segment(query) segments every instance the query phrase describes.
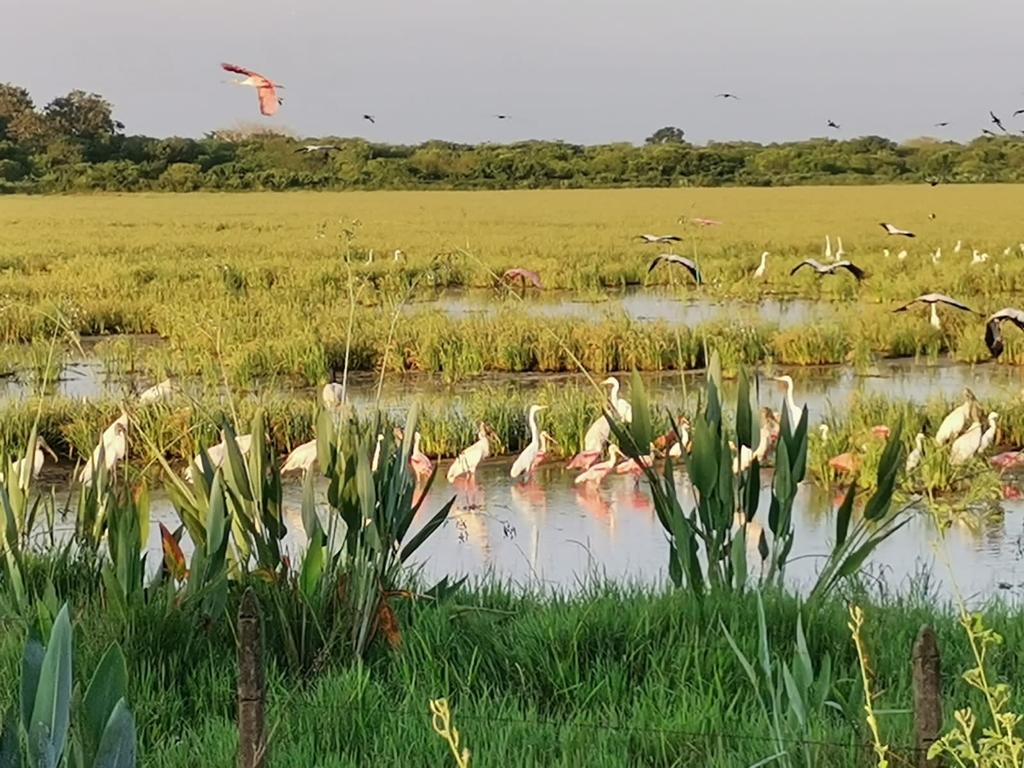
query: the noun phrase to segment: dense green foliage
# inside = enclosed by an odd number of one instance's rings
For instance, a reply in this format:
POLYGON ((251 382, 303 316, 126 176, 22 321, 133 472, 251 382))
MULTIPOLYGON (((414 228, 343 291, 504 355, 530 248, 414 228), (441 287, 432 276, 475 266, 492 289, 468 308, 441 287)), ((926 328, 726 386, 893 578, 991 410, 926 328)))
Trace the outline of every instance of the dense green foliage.
POLYGON ((626 143, 586 146, 554 141, 529 141, 512 144, 463 145, 439 140, 408 146, 374 143, 361 138, 317 137, 316 144, 331 143, 339 149, 329 153, 295 153, 302 144, 289 136, 261 128, 211 132, 203 139, 124 135, 110 104, 97 95, 74 91, 37 110, 26 89, 0 83, 0 192, 82 191, 308 189, 482 189, 646 186, 659 187, 685 186, 830 184, 916 182, 934 178, 963 183, 1024 181, 1024 139, 1010 135, 978 138, 965 145, 926 137, 900 144, 876 135, 841 141, 825 138, 765 145, 752 142, 713 142, 703 147, 687 143, 681 130, 668 126, 655 131, 641 147, 626 143))

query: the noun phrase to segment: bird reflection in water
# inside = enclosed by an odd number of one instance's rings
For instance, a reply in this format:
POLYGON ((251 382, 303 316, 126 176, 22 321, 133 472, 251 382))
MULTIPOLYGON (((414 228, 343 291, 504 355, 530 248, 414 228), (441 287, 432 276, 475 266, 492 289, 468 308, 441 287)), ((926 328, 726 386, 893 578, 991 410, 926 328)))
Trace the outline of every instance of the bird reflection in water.
POLYGON ((454 523, 459 541, 463 543, 469 543, 479 550, 485 558, 489 557, 491 550, 487 516, 478 510, 456 505, 452 507, 450 518, 454 523))
POLYGON ((597 486, 587 483, 575 486, 575 497, 578 505, 595 518, 606 523, 609 530, 614 530, 615 524, 614 505, 602 496, 597 486))
POLYGON ((457 508, 461 508, 465 510, 481 510, 485 508, 486 504, 486 498, 484 489, 477 483, 474 475, 464 475, 454 479, 451 483, 456 491, 465 494, 464 503, 453 507, 453 511, 457 508))
POLYGON ((651 497, 639 486, 635 484, 626 484, 626 486, 617 491, 614 496, 615 504, 632 511, 649 513, 652 518, 654 509, 651 497))

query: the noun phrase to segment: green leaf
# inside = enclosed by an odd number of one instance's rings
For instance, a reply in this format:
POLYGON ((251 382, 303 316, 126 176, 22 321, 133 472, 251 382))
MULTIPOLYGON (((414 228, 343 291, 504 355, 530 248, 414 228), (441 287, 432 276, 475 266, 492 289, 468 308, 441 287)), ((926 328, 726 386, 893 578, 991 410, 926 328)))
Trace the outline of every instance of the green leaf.
POLYGON ((21 768, 21 754, 17 718, 13 709, 6 713, 0 734, 0 768, 21 768))
POLYGON ((750 385, 747 373, 744 368, 740 373, 738 386, 736 420, 737 446, 754 447, 753 438, 754 431, 753 422, 753 416, 750 404, 750 385))
POLYGON ((136 768, 136 730, 134 718, 128 708, 123 697, 115 704, 103 731, 92 768, 136 768))
POLYGON ((877 474, 877 489, 865 506, 864 513, 865 520, 874 521, 883 518, 889 510, 899 470, 904 464, 903 449, 901 437, 902 424, 898 424, 891 434, 880 459, 877 474))
POLYGON ((226 504, 223 485, 223 477, 219 469, 215 474, 209 497, 210 503, 206 526, 206 544, 207 554, 211 556, 220 548, 227 535, 226 504))
POLYGON ((30 637, 26 644, 23 654, 21 672, 21 721, 26 733, 31 726, 32 718, 39 678, 45 652, 43 644, 36 637, 30 637))
POLYGON ((49 639, 41 667, 29 733, 29 745, 30 759, 34 764, 55 765, 60 761, 66 744, 69 725, 72 681, 72 632, 68 609, 66 603, 58 615, 49 639))
POLYGON ((454 503, 456 497, 452 497, 410 540, 401 550, 400 561, 405 562, 444 522, 447 518, 454 503))
POLYGON ((642 454, 646 454, 653 439, 653 431, 651 423, 651 416, 649 403, 641 376, 634 370, 631 379, 631 397, 632 421, 630 426, 632 439, 638 451, 642 454))
POLYGON ((702 498, 710 498, 714 491, 719 476, 717 435, 703 417, 698 417, 694 420, 693 429, 693 444, 690 459, 687 465, 692 483, 698 490, 702 498))
POLYGON ((93 675, 85 694, 83 702, 84 723, 86 730, 87 755, 93 755, 100 744, 104 729, 116 706, 125 697, 127 688, 127 672, 125 659, 119 646, 115 643, 110 646, 102 658, 93 675))
POLYGON ((783 679, 789 701, 790 708, 802 728, 806 726, 807 716, 805 704, 802 697, 802 693, 795 681, 787 665, 783 663, 781 667, 783 679))
POLYGON ((836 537, 835 548, 837 549, 843 546, 846 542, 856 494, 856 488, 855 484, 851 484, 838 510, 836 518, 836 537))
POLYGON ((325 548, 322 535, 319 534, 309 538, 307 551, 303 559, 299 581, 300 589, 307 600, 311 600, 315 594, 324 569, 325 555, 325 548))

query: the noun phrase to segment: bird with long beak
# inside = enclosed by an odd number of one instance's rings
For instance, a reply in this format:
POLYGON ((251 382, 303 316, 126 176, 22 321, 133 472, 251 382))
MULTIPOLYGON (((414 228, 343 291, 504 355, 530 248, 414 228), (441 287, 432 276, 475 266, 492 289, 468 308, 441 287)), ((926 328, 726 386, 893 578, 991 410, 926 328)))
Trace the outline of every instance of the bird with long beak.
MULTIPOLYGON (((50 456, 56 464, 60 460, 43 437, 39 435, 36 440, 31 467, 31 478, 27 474, 28 467, 25 457, 12 462, 10 467, 12 475, 17 478, 18 487, 24 490, 28 488, 29 480, 38 478, 45 463, 46 453, 50 456)), ((0 469, 0 482, 5 482, 6 478, 4 472, 0 469)))

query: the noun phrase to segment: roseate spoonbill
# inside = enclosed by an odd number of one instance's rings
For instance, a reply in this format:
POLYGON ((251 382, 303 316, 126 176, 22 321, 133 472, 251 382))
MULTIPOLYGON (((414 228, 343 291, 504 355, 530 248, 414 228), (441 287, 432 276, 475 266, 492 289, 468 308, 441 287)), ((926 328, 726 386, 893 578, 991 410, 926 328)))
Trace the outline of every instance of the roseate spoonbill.
POLYGON ((413 448, 409 460, 410 466, 417 477, 418 481, 424 481, 430 477, 433 471, 433 464, 429 457, 421 451, 421 435, 417 430, 414 434, 413 448))
POLYGON ((837 270, 844 269, 848 271, 858 282, 863 279, 865 275, 864 270, 847 260, 837 261, 827 265, 823 264, 812 258, 807 258, 799 263, 790 270, 790 275, 792 275, 805 266, 812 268, 819 276, 823 276, 832 274, 836 274, 837 270))
POLYGON ((937 444, 942 445, 959 436, 967 426, 978 406, 975 395, 968 387, 963 390, 964 399, 962 404, 953 409, 943 420, 936 433, 935 440, 937 444))
POLYGON ((253 71, 233 64, 223 63, 221 65, 224 70, 238 74, 245 75, 245 79, 235 79, 230 82, 238 85, 247 86, 256 88, 258 96, 260 113, 265 116, 271 116, 275 114, 282 101, 277 95, 276 89, 285 87, 253 71))
MULTIPOLYGON (((206 450, 212 469, 220 468, 227 459, 227 452, 226 435, 221 431, 222 441, 206 450)), ((242 456, 246 456, 251 449, 253 436, 249 434, 236 436, 235 441, 242 456)), ((202 469, 201 453, 197 453, 184 473, 185 480, 191 482, 193 478, 193 469, 202 469)))
POLYGON ((696 262, 689 258, 675 254, 664 253, 657 256, 653 259, 648 268, 648 274, 652 271, 661 263, 675 264, 685 268, 693 277, 697 285, 701 285, 703 281, 699 267, 696 262))
POLYGON ((915 438, 914 445, 914 449, 908 454, 905 465, 905 471, 908 475, 915 471, 920 465, 923 458, 925 438, 925 434, 918 432, 915 438))
POLYGON ((759 265, 753 274, 753 277, 759 279, 763 277, 765 273, 766 269, 766 260, 769 254, 769 251, 763 251, 760 258, 760 263, 759 265))
POLYGON ((767 453, 771 440, 773 429, 774 415, 770 409, 765 407, 761 409, 760 419, 761 423, 759 444, 752 450, 746 446, 740 446, 738 453, 733 459, 732 470, 734 475, 748 470, 755 458, 760 462, 767 453))
POLYGON ((610 444, 608 448, 609 455, 608 459, 593 464, 583 472, 576 476, 574 480, 574 485, 592 484, 597 485, 614 469, 621 453, 616 445, 610 444))
POLYGON ((280 470, 281 474, 297 471, 304 473, 308 472, 313 466, 317 460, 317 441, 314 437, 314 439, 295 447, 288 455, 280 470))
POLYGON ((512 282, 519 279, 522 287, 525 291, 526 283, 528 282, 538 289, 544 289, 538 273, 521 267, 517 267, 506 270, 502 276, 502 281, 506 282, 512 282))
POLYGON ((118 419, 104 432, 100 442, 94 450, 90 458, 79 474, 78 479, 83 486, 91 486, 95 473, 98 471, 101 459, 107 472, 111 472, 127 453, 127 424, 118 419))
POLYGON ((888 235, 893 236, 901 236, 911 238, 917 237, 912 231, 899 228, 889 223, 884 222, 880 222, 880 226, 885 230, 888 235))
MULTIPOLYGON (((60 460, 42 436, 37 435, 31 468, 31 479, 38 478, 45 463, 46 453, 56 462, 60 460)), ((24 490, 27 489, 29 477, 25 474, 27 469, 24 457, 11 463, 11 471, 18 479, 18 487, 24 490)), ((0 483, 5 482, 5 473, 0 470, 0 483)))
POLYGON ((609 441, 610 435, 610 425, 606 417, 602 413, 588 429, 584 436, 583 449, 568 462, 565 469, 586 469, 599 459, 603 453, 609 441))
POLYGON ((998 454, 990 459, 990 462, 993 466, 1003 470, 1014 468, 1024 465, 1024 451, 1010 451, 998 454))
POLYGON ((785 406, 789 414, 790 428, 794 431, 799 423, 802 414, 802 408, 797 406, 794 397, 794 385, 792 377, 788 375, 773 377, 773 379, 785 385, 785 406))
POLYGON ((623 422, 628 423, 632 423, 632 410, 630 402, 619 397, 620 387, 618 380, 614 377, 610 376, 602 382, 602 386, 610 386, 609 400, 612 407, 623 422))
POLYGON ((941 303, 963 311, 976 314, 970 307, 946 295, 939 293, 930 293, 921 295, 892 311, 897 312, 902 312, 907 310, 912 306, 916 304, 928 304, 930 307, 930 324, 937 329, 941 329, 941 322, 937 310, 937 305, 941 303))
POLYGON ((166 379, 144 390, 139 394, 138 399, 139 403, 146 404, 169 399, 175 394, 175 388, 170 379, 166 379))
POLYGON ((480 462, 489 456, 491 450, 490 431, 487 425, 481 421, 478 427, 478 439, 458 455, 450 467, 446 476, 449 483, 454 483, 456 479, 464 475, 474 478, 476 469, 480 462))
POLYGON ((541 452, 541 442, 540 431, 537 424, 537 414, 547 406, 534 404, 528 408, 527 421, 531 436, 530 442, 517 458, 510 469, 510 477, 514 479, 524 476, 528 477, 537 454, 541 452))
POLYGON ((1004 308, 990 315, 986 322, 985 337, 986 344, 993 358, 999 357, 1004 349, 1004 343, 1002 338, 1001 327, 1004 321, 1011 322, 1024 331, 1024 311, 1013 308, 1004 308))
POLYGON ((643 474, 644 468, 650 468, 654 465, 653 449, 652 445, 649 453, 640 457, 639 461, 633 458, 626 458, 614 467, 617 474, 630 474, 638 479, 643 474))
POLYGON ((678 242, 683 241, 681 237, 672 234, 666 235, 641 234, 637 236, 648 244, 660 244, 672 242, 678 242))

